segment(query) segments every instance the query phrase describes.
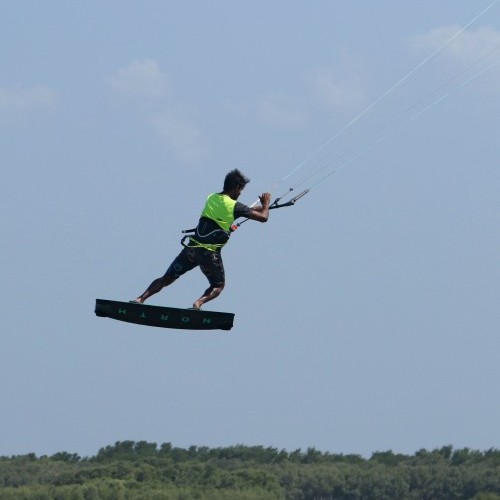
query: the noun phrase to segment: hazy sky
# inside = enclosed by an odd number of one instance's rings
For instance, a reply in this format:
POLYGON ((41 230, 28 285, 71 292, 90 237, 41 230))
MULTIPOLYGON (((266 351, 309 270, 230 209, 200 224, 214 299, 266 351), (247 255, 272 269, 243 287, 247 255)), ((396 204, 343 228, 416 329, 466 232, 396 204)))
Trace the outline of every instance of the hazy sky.
MULTIPOLYGON (((448 445, 478 449, 500 448, 500 178, 499 155, 500 73, 500 3, 484 0, 357 1, 239 0, 106 1, 21 0, 0 2, 1 266, 0 455, 67 451, 89 456, 117 440, 144 440, 181 446, 261 445, 289 449, 313 447, 334 453, 361 453, 388 450, 406 453, 448 445), (252 179, 240 200, 249 204, 267 189, 277 196, 292 188, 314 187, 296 206, 272 212, 268 224, 245 223, 224 250, 227 289, 205 309, 235 312, 235 327, 229 332, 186 332, 127 324, 94 316, 95 298, 130 300, 164 272, 180 249, 181 230, 195 225, 207 195, 221 189, 225 173, 236 166, 252 179)), ((187 308, 207 286, 202 273, 195 270, 149 302, 187 308)))

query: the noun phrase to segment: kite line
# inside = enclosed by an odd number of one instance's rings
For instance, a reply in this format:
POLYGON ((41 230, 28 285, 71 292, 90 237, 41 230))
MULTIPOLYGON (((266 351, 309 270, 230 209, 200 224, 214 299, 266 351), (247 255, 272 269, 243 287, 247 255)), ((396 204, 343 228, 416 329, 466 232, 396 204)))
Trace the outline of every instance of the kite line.
POLYGON ((413 68, 393 84, 376 99, 311 153, 274 185, 273 190, 282 185, 299 171, 304 170, 306 165, 312 164, 302 178, 294 183, 280 196, 276 198, 270 208, 279 208, 292 205, 311 190, 323 182, 341 169, 357 160, 393 134, 398 126, 414 120, 440 103, 496 66, 498 62, 491 63, 461 81, 458 80, 481 62, 499 49, 500 45, 481 57, 460 73, 403 112, 399 118, 375 131, 371 136, 356 144, 348 151, 340 154, 335 158, 327 158, 328 152, 328 147, 384 102, 399 88, 408 81, 418 72, 436 58, 471 26, 497 4, 500 0, 495 0, 477 14, 462 27, 422 60, 413 68), (306 189, 295 195, 296 188, 317 177, 322 171, 324 175, 316 181, 310 183, 306 189), (293 192, 294 196, 287 202, 280 202, 284 198, 290 196, 293 192), (337 166, 332 168, 332 164, 338 162, 337 166))

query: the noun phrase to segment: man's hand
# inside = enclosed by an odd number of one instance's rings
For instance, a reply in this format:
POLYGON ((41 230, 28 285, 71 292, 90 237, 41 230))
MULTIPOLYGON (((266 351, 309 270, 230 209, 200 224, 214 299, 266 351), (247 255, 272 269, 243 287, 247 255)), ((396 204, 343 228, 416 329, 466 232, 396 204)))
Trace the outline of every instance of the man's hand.
POLYGON ((271 194, 269 193, 264 193, 260 196, 259 197, 260 201, 263 208, 269 208, 271 201, 271 194))
POLYGON ((269 208, 271 201, 271 193, 263 193, 259 198, 261 205, 260 207, 252 208, 248 218, 254 220, 261 222, 267 222, 269 215, 269 208))

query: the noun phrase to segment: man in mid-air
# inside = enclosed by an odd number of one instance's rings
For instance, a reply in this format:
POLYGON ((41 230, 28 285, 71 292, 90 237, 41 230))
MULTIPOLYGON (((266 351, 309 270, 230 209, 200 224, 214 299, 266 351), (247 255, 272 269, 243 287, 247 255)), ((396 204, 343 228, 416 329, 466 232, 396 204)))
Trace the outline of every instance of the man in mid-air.
POLYGON ((132 302, 141 303, 175 281, 183 274, 198 266, 209 281, 210 286, 193 304, 193 309, 201 309, 202 305, 218 297, 224 288, 225 282, 225 276, 221 250, 229 239, 234 221, 241 217, 262 222, 268 221, 271 196, 269 193, 263 193, 259 198, 262 206, 253 208, 236 201, 249 181, 237 168, 227 174, 225 178, 222 192, 209 195, 194 234, 169 267, 163 276, 153 281, 146 291, 132 302))

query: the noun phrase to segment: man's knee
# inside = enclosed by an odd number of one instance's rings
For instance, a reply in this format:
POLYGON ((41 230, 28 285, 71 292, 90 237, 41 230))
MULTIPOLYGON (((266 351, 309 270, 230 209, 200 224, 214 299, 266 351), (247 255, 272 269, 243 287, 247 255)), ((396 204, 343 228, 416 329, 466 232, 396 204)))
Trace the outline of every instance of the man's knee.
POLYGON ((225 284, 226 283, 219 283, 221 284, 213 285, 212 285, 206 290, 205 295, 211 295, 215 297, 216 296, 220 295, 220 294, 224 288, 225 284))

